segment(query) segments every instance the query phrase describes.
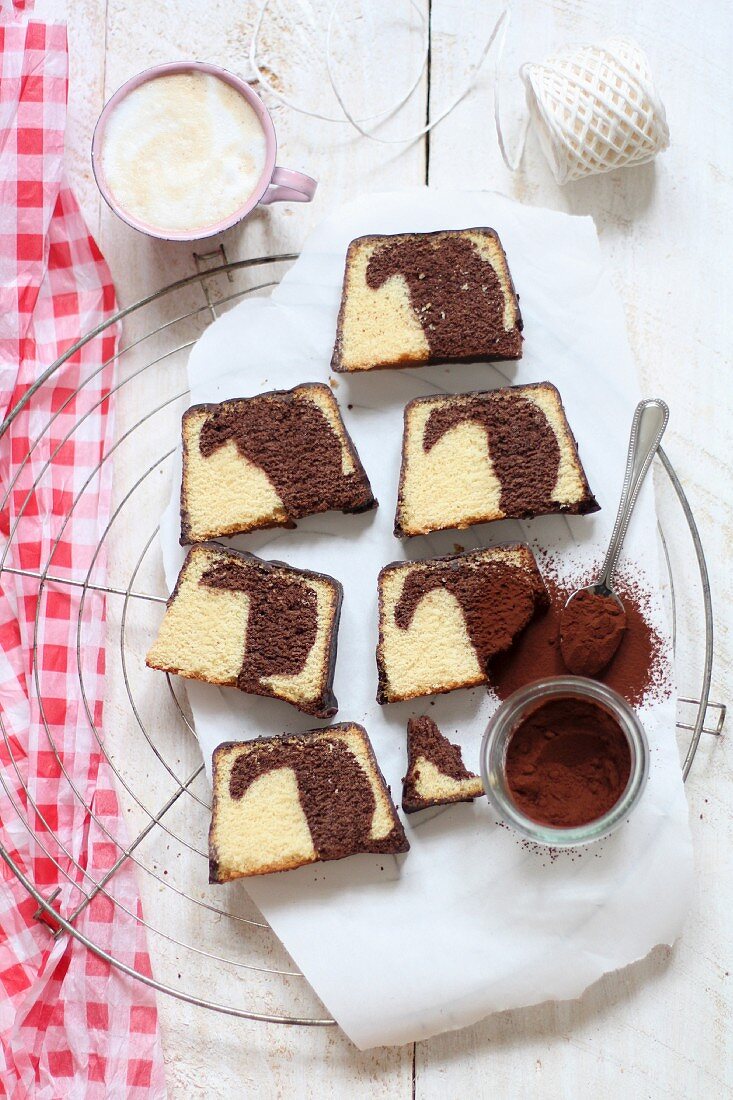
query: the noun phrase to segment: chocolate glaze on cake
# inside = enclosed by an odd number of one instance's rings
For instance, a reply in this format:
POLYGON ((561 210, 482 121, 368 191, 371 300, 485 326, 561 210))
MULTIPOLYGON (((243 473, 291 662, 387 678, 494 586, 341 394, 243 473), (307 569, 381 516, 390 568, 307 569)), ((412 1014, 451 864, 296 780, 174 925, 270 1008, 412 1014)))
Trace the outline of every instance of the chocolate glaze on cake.
POLYGON ((452 743, 442 734, 434 721, 426 715, 409 719, 407 732, 408 764, 407 773, 403 780, 402 808, 407 813, 413 813, 423 808, 463 801, 472 801, 482 793, 482 786, 478 776, 464 766, 460 747, 452 743), (425 791, 425 777, 420 775, 420 763, 421 759, 433 765, 440 775, 455 782, 447 785, 444 792, 436 790, 428 796, 425 791), (454 784, 460 784, 458 789, 454 784))
POLYGON ((367 266, 367 285, 376 290, 392 275, 402 275, 407 282, 413 307, 428 341, 431 358, 441 361, 458 361, 473 358, 477 343, 496 359, 517 358, 521 355, 521 317, 516 329, 508 332, 504 329, 504 294, 497 275, 489 262, 481 257, 472 242, 462 237, 443 237, 437 249, 434 234, 415 235, 412 239, 385 245, 374 252, 367 266))

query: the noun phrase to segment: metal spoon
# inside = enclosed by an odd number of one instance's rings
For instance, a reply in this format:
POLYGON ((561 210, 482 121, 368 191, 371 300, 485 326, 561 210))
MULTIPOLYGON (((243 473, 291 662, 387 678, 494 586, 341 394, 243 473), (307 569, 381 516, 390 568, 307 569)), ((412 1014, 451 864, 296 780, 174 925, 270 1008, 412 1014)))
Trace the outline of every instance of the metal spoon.
POLYGON ((618 512, 605 559, 598 579, 592 584, 578 590, 569 597, 561 616, 560 641, 562 657, 571 673, 593 676, 609 663, 620 643, 626 627, 626 616, 622 601, 614 590, 612 582, 630 519, 640 488, 662 439, 669 417, 669 409, 665 402, 658 398, 641 401, 636 407, 631 428, 625 475, 618 512), (577 600, 589 604, 591 597, 596 597, 595 633, 589 646, 578 633, 578 620, 582 617, 588 623, 588 615, 577 600))

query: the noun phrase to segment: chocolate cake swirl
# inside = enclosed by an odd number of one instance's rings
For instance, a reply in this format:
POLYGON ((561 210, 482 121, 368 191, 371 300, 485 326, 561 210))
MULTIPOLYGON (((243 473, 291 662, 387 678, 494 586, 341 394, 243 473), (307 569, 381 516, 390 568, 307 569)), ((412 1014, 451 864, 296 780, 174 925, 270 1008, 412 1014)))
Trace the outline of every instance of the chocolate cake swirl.
POLYGON ((297 519, 322 510, 326 500, 330 508, 351 512, 364 511, 374 506, 374 497, 359 470, 344 474, 342 470, 342 444, 321 409, 311 402, 298 399, 287 393, 280 393, 276 402, 267 394, 240 402, 234 407, 225 403, 207 418, 201 430, 199 444, 202 457, 208 457, 231 439, 242 456, 263 470, 275 487, 290 518, 297 519))
POLYGON ((403 781, 402 808, 408 814, 433 806, 472 801, 484 792, 480 778, 465 767, 459 746, 450 742, 441 732, 435 722, 425 715, 409 719, 407 733, 408 767, 403 781))
POLYGON ((486 431, 489 456, 501 486, 500 508, 507 515, 518 516, 553 510, 553 498, 560 462, 560 450, 556 436, 544 413, 530 400, 507 391, 502 400, 490 402, 476 398, 434 409, 428 418, 423 439, 423 449, 428 452, 452 428, 466 422, 476 422, 486 431))
POLYGON ((377 649, 378 686, 377 699, 382 704, 455 690, 487 682, 492 658, 509 648, 540 607, 546 606, 547 594, 532 551, 524 544, 508 544, 444 557, 413 562, 396 562, 384 567, 379 573, 379 639, 377 649))
POLYGON ((330 387, 320 383, 305 383, 288 390, 273 390, 248 398, 233 398, 217 404, 198 404, 187 409, 182 420, 183 462, 181 490, 181 544, 199 543, 223 536, 275 527, 292 527, 303 517, 332 510, 358 514, 377 506, 368 478, 341 416, 339 406, 330 387))
POLYGON ((210 882, 222 883, 239 877, 283 871, 319 861, 334 860, 361 853, 387 855, 407 852, 409 845, 365 729, 354 723, 346 723, 300 734, 261 738, 246 742, 225 743, 216 748, 213 755, 213 804, 209 838, 210 882))
POLYGON ((145 657, 148 667, 220 686, 230 686, 249 693, 284 700, 305 713, 326 719, 337 712, 337 702, 332 689, 336 659, 338 626, 343 591, 338 581, 324 574, 296 569, 282 562, 265 561, 250 554, 225 549, 215 544, 194 545, 184 561, 154 642, 145 657))
POLYGON ((432 235, 417 235, 378 247, 369 259, 366 275, 367 284, 372 290, 380 287, 392 276, 401 275, 407 283, 413 308, 425 334, 432 359, 443 360, 467 357, 477 345, 500 352, 509 342, 504 327, 505 295, 499 279, 490 262, 482 257, 472 241, 460 236, 444 236, 438 245, 432 235))
POLYGON ((377 842, 369 839, 376 802, 370 783, 360 763, 342 740, 335 738, 311 743, 284 739, 278 743, 270 742, 258 750, 256 742, 251 752, 240 755, 233 763, 228 790, 233 799, 241 799, 254 781, 261 776, 280 768, 291 768, 296 776, 300 802, 310 830, 314 846, 322 859, 337 859, 346 851, 389 851, 393 842, 390 836, 377 842))
POLYGON ((249 601, 244 661, 237 679, 239 690, 252 693, 261 691, 263 678, 277 675, 294 676, 301 672, 316 640, 318 627, 318 600, 314 590, 299 581, 277 576, 256 574, 231 558, 217 563, 203 574, 199 583, 208 587, 247 593, 249 601))

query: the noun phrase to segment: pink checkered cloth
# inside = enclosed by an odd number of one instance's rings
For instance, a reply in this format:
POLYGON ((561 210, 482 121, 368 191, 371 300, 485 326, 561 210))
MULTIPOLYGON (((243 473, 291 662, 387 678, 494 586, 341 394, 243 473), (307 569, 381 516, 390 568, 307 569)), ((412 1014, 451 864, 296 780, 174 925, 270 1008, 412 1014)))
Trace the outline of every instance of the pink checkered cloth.
MULTIPOLYGON (((89 717, 100 730, 104 679, 104 598, 89 591, 84 600, 81 658, 77 664, 77 628, 81 590, 57 582, 44 584, 5 571, 0 573, 0 839, 21 872, 47 897, 58 887, 58 911, 70 915, 116 858, 125 839, 111 768, 103 756, 89 717), (83 680, 89 711, 85 709, 80 688, 83 680), (38 617, 34 671, 33 652, 38 617)), ((69 68, 65 27, 37 21, 7 0, 0 0, 0 419, 19 400, 39 374, 82 335, 113 313, 116 299, 108 270, 62 173, 69 68)), ((163 1099, 165 1090, 155 999, 151 988, 113 967, 65 932, 57 941, 34 916, 37 905, 4 861, 0 861, 0 1096, 41 1100, 163 1099)), ((118 332, 112 327, 84 347, 44 384, 0 439, 0 560, 10 569, 49 570, 55 577, 84 578, 110 513, 110 471, 94 476, 75 506, 73 502, 111 442, 113 426, 110 391, 118 332), (75 396, 76 387, 93 373, 93 379, 75 396)), ((75 926, 95 944, 138 971, 151 973, 133 870, 127 863, 110 879, 109 894, 99 893, 78 918, 75 926)), ((95 565, 94 583, 104 579, 104 565, 95 565)))

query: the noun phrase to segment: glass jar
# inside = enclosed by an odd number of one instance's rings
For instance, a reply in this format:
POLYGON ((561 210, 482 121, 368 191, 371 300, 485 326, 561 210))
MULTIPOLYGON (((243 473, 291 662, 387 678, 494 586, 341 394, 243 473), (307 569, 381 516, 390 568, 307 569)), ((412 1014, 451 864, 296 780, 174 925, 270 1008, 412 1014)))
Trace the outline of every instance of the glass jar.
POLYGON ((645 733, 637 715, 619 694, 605 685, 587 678, 567 675, 549 678, 531 683, 518 690, 505 700, 490 720, 483 737, 480 755, 480 772, 488 800, 499 817, 525 838, 539 844, 559 848, 583 845, 607 836, 623 823, 641 798, 648 774, 649 750, 645 733), (614 806, 600 817, 582 825, 571 827, 559 827, 538 823, 524 814, 513 800, 506 778, 506 759, 509 740, 521 721, 543 703, 559 698, 578 698, 590 701, 605 709, 617 722, 628 742, 631 756, 631 768, 626 788, 614 806))

